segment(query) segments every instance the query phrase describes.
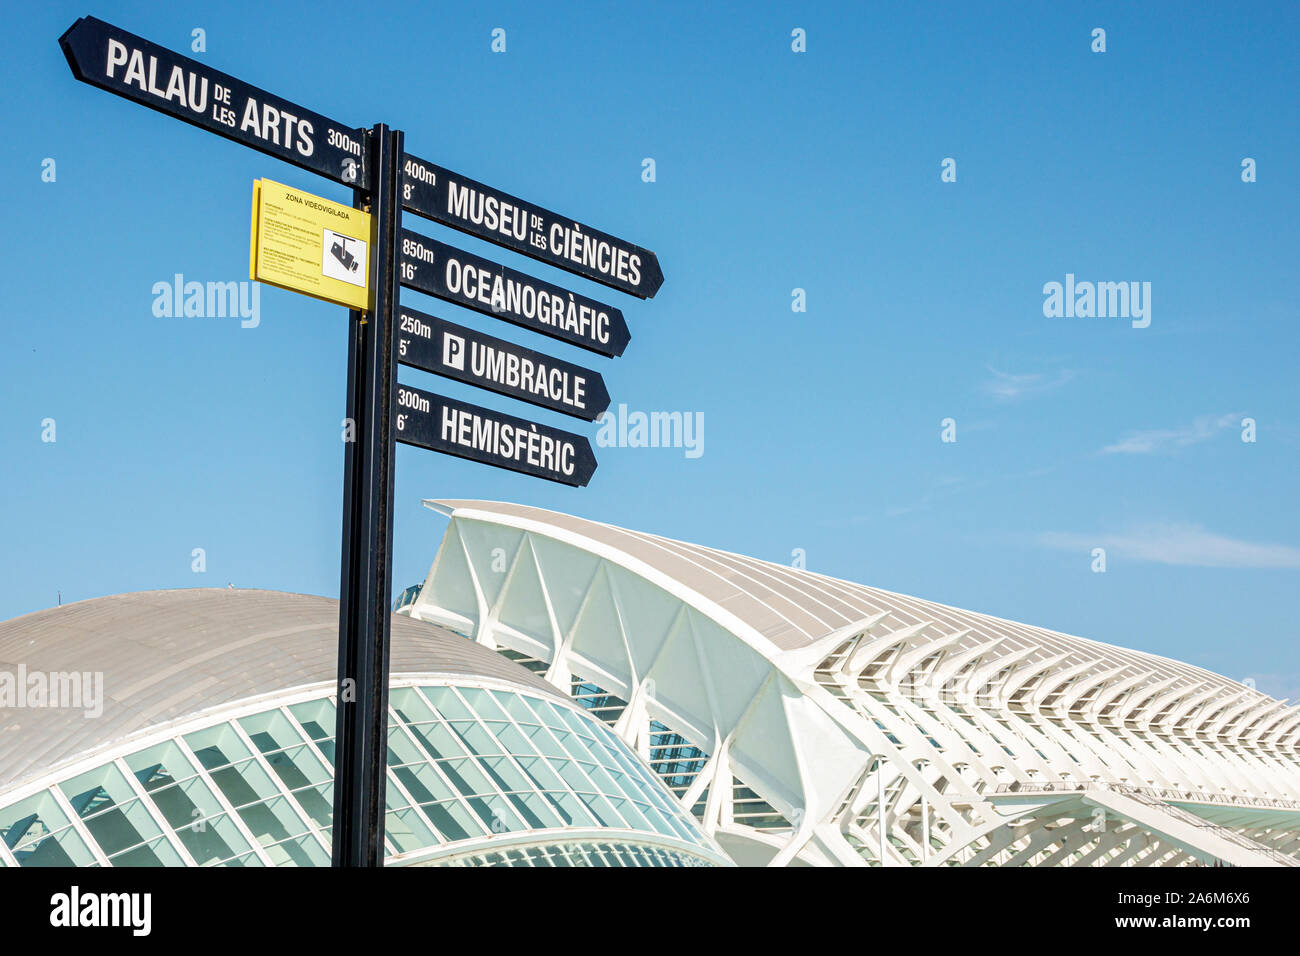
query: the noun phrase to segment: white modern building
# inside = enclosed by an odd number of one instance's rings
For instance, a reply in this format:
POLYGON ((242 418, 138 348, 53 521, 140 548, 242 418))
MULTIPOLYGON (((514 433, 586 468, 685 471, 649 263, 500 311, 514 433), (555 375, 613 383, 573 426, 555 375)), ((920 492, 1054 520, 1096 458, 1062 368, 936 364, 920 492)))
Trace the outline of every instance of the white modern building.
MULTIPOLYGON (((258 866, 329 865, 338 605, 324 598, 255 590, 196 589, 116 595, 55 608, 0 623, 0 866, 258 866)), ((522 667, 439 627, 396 616, 392 629, 386 828, 388 865, 621 866, 730 866, 731 862, 637 755, 591 713, 522 667)))
POLYGON ((457 632, 527 668, 600 718, 655 771, 704 832, 740 864, 880 866, 1021 865, 1187 865, 1292 866, 1300 864, 1300 710, 1217 674, 1180 662, 732 554, 526 506, 478 501, 428 502, 451 519, 425 584, 404 594, 404 613, 457 632))
MULTIPOLYGON (((1190 665, 731 554, 530 507, 479 501, 428 502, 451 518, 427 579, 404 594, 393 623, 386 827, 388 865, 621 866, 1297 865, 1300 861, 1300 709, 1190 665)), ((101 597, 0 622, 0 866, 100 865, 291 866, 329 863, 338 603, 324 598, 255 590, 193 589, 101 597)))

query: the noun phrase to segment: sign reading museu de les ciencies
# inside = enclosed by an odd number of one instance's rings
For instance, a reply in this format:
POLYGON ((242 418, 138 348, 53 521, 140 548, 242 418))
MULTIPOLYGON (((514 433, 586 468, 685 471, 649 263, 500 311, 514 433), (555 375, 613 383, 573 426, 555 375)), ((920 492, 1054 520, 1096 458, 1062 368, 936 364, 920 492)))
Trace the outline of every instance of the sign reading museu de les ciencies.
POLYGON ((264 177, 254 182, 249 248, 250 277, 350 309, 347 397, 355 439, 345 446, 339 645, 339 684, 353 683, 354 696, 338 696, 333 840, 335 865, 380 865, 384 855, 385 760, 394 441, 573 486, 586 486, 597 465, 586 436, 397 382, 397 366, 405 365, 590 423, 609 407, 610 396, 600 373, 534 348, 415 308, 403 299, 402 290, 419 293, 602 357, 622 356, 631 338, 623 312, 600 292, 589 295, 404 228, 401 214, 411 213, 623 294, 648 300, 664 280, 654 252, 405 152, 404 134, 381 123, 366 129, 349 126, 95 18, 83 16, 59 38, 75 78, 353 189, 351 207, 264 177))
MULTIPOLYGON (((92 18, 82 18, 61 39, 65 54, 80 79, 357 189, 366 189, 373 174, 366 162, 365 133, 92 18)), ((653 296, 664 281, 657 258, 648 250, 423 159, 402 154, 399 204, 403 209, 641 299, 653 296)), ((621 356, 631 337, 621 309, 428 237, 403 229, 398 270, 402 286, 608 357, 621 356)), ((249 273, 254 279, 364 311, 372 304, 367 265, 371 224, 367 213, 267 179, 254 184, 249 273)), ((397 361, 590 422, 608 407, 609 396, 599 373, 437 317, 414 312, 402 305, 397 361)), ((401 419, 398 440, 571 484, 587 484, 596 467, 588 440, 537 425, 535 430, 561 443, 564 453, 555 458, 532 452, 532 439, 519 432, 525 450, 520 454, 514 420, 438 396, 410 404, 412 414, 401 419)), ((415 397, 402 390, 398 402, 415 397)))

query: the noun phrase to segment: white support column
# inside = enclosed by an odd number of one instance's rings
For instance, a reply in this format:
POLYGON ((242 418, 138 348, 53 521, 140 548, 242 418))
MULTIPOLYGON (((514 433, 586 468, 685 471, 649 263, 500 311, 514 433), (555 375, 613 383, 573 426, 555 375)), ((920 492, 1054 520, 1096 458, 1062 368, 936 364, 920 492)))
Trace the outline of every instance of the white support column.
POLYGON ((884 771, 885 764, 883 758, 877 758, 877 773, 878 783, 877 806, 877 819, 879 838, 879 859, 881 867, 886 866, 886 828, 884 771))
POLYGON ((921 859, 923 863, 927 860, 931 852, 930 839, 930 816, 928 800, 924 792, 921 792, 920 805, 922 817, 922 850, 921 859))

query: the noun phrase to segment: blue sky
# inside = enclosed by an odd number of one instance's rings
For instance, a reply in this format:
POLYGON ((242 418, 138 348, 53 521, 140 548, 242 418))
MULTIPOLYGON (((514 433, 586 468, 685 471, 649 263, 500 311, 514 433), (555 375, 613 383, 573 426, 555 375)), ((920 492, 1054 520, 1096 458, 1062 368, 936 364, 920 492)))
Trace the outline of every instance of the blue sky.
MULTIPOLYGON (((1280 695, 1300 696, 1295 599, 1300 576, 1300 523, 1295 506, 1300 421, 1295 373, 1300 63, 1292 46, 1300 15, 1292 3, 1201 11, 1183 4, 1002 4, 977 12, 914 5, 482 4, 28 4, 7 12, 0 105, 8 142, 0 160, 8 200, 4 348, 0 350, 0 618, 97 595, 160 587, 241 585, 337 595, 347 315, 342 308, 264 287, 256 329, 232 319, 155 317, 154 282, 246 280, 251 182, 264 176, 344 202, 343 188, 73 80, 56 38, 88 12, 167 47, 188 51, 193 28, 206 30, 204 62, 340 121, 405 129, 410 152, 657 251, 667 280, 658 297, 643 303, 408 215, 407 227, 621 306, 633 333, 624 357, 610 361, 409 292, 406 304, 601 370, 616 404, 703 414, 704 454, 688 459, 682 449, 596 448, 600 469, 589 488, 574 490, 407 447, 397 450, 395 587, 423 579, 446 523, 419 501, 440 496, 516 500, 788 563, 799 548, 812 570, 1197 663, 1280 695), (1043 316, 1043 285, 1077 279, 1151 283, 1151 323, 1043 316), (1093 547, 1106 548, 1107 572, 1091 571, 1093 547), (1106 53, 1091 52, 1093 27, 1106 29, 1106 53), (807 53, 791 51, 792 29, 807 31, 807 53), (940 182, 944 158, 956 159, 957 182, 940 182), (191 571, 193 548, 205 549, 207 573, 191 571), (940 441, 943 419, 955 419, 957 442, 940 441), (807 312, 791 311, 794 288, 806 289, 807 312), (1242 182, 1243 158, 1256 160, 1257 182, 1242 182), (496 27, 506 29, 506 53, 489 49, 496 27), (1240 440, 1245 417, 1256 420, 1257 441, 1240 440), (643 159, 655 159, 656 182, 642 181, 643 159), (55 419, 57 441, 42 442, 44 419, 55 419), (42 182, 44 159, 55 159, 56 181, 42 182)), ((406 369, 402 381, 589 434, 597 428, 406 369)))

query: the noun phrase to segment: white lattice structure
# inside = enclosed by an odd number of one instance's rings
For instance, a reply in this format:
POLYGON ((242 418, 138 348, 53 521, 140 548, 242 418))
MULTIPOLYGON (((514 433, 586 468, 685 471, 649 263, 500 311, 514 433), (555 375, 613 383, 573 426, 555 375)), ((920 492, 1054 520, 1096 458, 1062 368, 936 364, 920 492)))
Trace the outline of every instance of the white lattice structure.
POLYGON ((652 763, 681 801, 740 863, 823 865, 1297 865, 1300 861, 1300 710, 1219 675, 1183 663, 731 554, 530 507, 490 502, 428 502, 452 518, 427 580, 405 612, 451 628, 520 661, 584 702, 652 763))

